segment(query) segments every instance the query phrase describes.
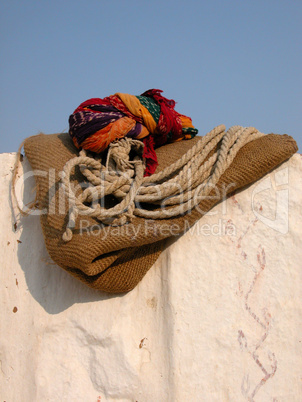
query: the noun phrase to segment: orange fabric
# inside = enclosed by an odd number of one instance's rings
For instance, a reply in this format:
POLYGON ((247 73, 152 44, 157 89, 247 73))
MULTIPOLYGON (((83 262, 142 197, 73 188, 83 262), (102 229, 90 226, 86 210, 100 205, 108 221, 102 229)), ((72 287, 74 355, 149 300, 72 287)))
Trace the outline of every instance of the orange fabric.
POLYGON ((194 128, 194 126, 193 126, 191 118, 183 115, 179 115, 180 121, 181 119, 182 127, 185 128, 189 128, 187 127, 194 128))
MULTIPOLYGON (((142 105, 136 96, 128 94, 120 93, 116 93, 115 95, 119 97, 132 114, 142 119, 149 132, 152 133, 155 131, 156 127, 156 123, 147 108, 142 105)), ((142 138, 141 135, 140 138, 142 138)))
POLYGON ((135 126, 136 122, 128 117, 124 117, 119 119, 114 122, 109 124, 101 130, 98 131, 89 137, 81 144, 82 148, 90 150, 94 152, 99 153, 103 151, 108 147, 110 143, 117 139, 122 138, 135 126))

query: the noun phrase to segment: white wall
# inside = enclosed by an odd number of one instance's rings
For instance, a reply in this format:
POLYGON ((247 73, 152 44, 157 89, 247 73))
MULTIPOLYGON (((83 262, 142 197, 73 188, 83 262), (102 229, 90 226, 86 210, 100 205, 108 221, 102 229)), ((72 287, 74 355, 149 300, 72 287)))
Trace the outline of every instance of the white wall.
MULTIPOLYGON (((1 190, 0 195, 1 280, 0 387, 1 401, 88 401, 94 402, 113 401, 260 401, 301 401, 302 355, 302 304, 301 300, 302 252, 301 246, 302 234, 302 156, 297 154, 271 174, 213 209, 210 214, 199 221, 188 233, 171 243, 142 281, 133 291, 124 295, 108 295, 90 289, 52 263, 45 249, 38 216, 23 218, 19 228, 14 231, 9 198, 10 180, 15 154, 1 154, 0 159, 1 190)), ((33 197, 27 187, 26 198, 33 197)), ((25 169, 30 169, 25 161, 25 169)))

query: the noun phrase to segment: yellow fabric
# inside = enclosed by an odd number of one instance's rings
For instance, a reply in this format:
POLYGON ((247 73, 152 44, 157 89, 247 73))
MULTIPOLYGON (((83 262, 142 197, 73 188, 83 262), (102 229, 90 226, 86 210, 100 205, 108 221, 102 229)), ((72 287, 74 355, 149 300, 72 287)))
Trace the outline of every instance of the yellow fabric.
POLYGON ((147 128, 143 125, 142 126, 140 134, 136 137, 134 138, 137 139, 141 139, 149 135, 150 133, 147 128))
POLYGON ((179 115, 179 117, 182 123, 182 127, 185 128, 194 128, 194 126, 193 126, 191 118, 188 117, 183 115, 179 115))
MULTIPOLYGON (((156 123, 147 108, 142 105, 136 96, 128 94, 121 93, 117 93, 114 95, 118 96, 132 114, 142 119, 149 132, 153 133, 155 131, 156 127, 156 123)), ((138 138, 142 138, 141 136, 138 138)))

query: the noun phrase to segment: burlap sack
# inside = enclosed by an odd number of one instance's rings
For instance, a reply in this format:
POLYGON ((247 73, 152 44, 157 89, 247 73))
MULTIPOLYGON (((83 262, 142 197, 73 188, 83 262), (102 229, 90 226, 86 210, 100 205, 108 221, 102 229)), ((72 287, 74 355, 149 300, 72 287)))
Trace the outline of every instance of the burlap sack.
MULTIPOLYGON (((101 227, 97 221, 86 216, 78 218, 72 240, 66 243, 61 239, 68 221, 68 206, 66 197, 59 187, 60 174, 66 162, 78 154, 68 134, 59 134, 47 135, 41 134, 26 139, 24 146, 25 153, 33 170, 37 171, 35 175, 39 208, 46 211, 40 216, 46 246, 50 256, 54 262, 91 287, 108 292, 126 292, 134 288, 154 263, 162 251, 167 238, 184 232, 205 213, 222 199, 225 192, 228 194, 257 180, 290 157, 298 149, 295 142, 290 136, 269 134, 247 144, 239 152, 231 165, 222 176, 213 195, 200 203, 199 208, 192 210, 189 214, 175 218, 159 220, 147 220, 136 217, 131 223, 118 228, 109 226, 101 227)), ((174 162, 198 141, 200 136, 191 140, 173 143, 157 149, 159 165, 157 172, 174 162)), ((77 169, 72 179, 75 185, 85 179, 77 169)))

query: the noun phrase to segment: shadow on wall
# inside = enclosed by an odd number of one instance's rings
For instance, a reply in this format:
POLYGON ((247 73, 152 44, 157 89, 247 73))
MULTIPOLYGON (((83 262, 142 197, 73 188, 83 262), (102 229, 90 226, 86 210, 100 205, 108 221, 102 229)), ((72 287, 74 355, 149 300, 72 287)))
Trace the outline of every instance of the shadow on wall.
MULTIPOLYGON (((76 303, 84 303, 105 300, 123 296, 123 294, 113 295, 98 291, 90 288, 56 265, 49 256, 45 246, 40 220, 39 216, 23 217, 18 225, 17 231, 21 230, 20 242, 18 246, 18 259, 21 269, 24 271, 26 283, 29 291, 34 298, 44 309, 48 314, 56 314, 60 313, 76 303)), ((29 177, 24 184, 24 197, 23 201, 25 205, 34 198, 34 177, 29 177)), ((28 161, 24 160, 23 165, 24 173, 31 171, 28 161)), ((14 222, 11 222, 14 230, 14 222)))

